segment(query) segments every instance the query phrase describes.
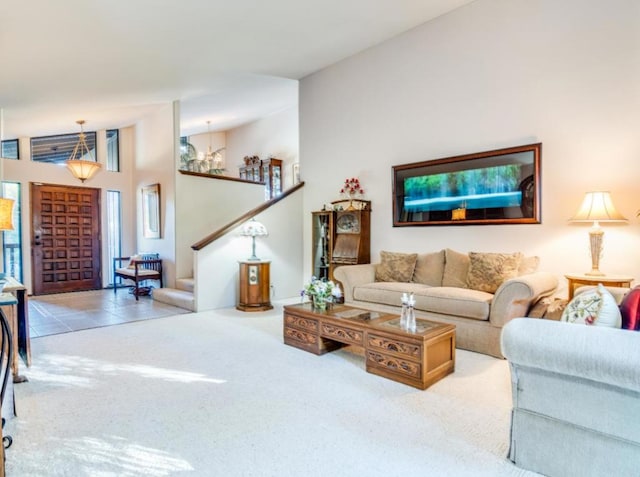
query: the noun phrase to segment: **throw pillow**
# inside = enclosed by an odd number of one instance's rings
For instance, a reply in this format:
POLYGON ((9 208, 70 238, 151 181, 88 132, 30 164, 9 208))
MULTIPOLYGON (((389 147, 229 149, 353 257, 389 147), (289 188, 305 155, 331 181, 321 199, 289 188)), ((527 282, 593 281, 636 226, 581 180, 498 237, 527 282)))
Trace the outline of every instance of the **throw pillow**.
POLYGON ((442 282, 442 286, 449 287, 468 288, 466 280, 467 279, 469 264, 469 255, 449 249, 445 249, 445 263, 442 282))
POLYGON ((637 286, 627 293, 620 304, 620 310, 622 319, 621 326, 623 329, 634 330, 640 330, 640 286, 637 286))
POLYGON ((138 261, 142 259, 141 255, 137 254, 135 255, 133 255, 130 257, 130 261, 127 267, 129 269, 135 269, 135 261, 138 261))
POLYGON ((533 273, 537 271, 539 264, 539 260, 540 260, 538 256, 532 256, 530 257, 522 257, 518 270, 518 274, 519 276, 533 273))
POLYGON ((441 251, 433 253, 418 254, 413 276, 411 282, 434 286, 441 286, 443 277, 445 258, 445 253, 443 249, 441 251))
POLYGON ((487 253, 469 252, 470 263, 467 278, 467 286, 472 289, 491 293, 495 293, 498 288, 504 281, 518 276, 518 269, 522 255, 518 253, 507 254, 503 253, 487 253))
POLYGON ((600 283, 596 288, 585 292, 575 296, 567 306, 562 314, 561 321, 581 324, 620 328, 622 320, 620 310, 612 294, 600 283))
POLYGON ((413 275, 417 257, 417 253, 410 254, 381 251, 381 263, 376 267, 375 278, 375 282, 409 282, 413 275))

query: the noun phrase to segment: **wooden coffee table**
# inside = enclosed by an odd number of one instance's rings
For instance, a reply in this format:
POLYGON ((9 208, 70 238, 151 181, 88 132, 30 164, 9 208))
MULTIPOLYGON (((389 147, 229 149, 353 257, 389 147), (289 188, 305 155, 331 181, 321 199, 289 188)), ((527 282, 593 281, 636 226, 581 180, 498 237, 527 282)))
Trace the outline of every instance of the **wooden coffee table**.
POLYGON ((364 349, 366 371, 384 377, 424 390, 432 384, 454 371, 455 363, 455 326, 418 319, 416 332, 405 331, 400 326, 400 317, 396 315, 366 310, 344 305, 335 305, 326 311, 316 311, 308 304, 289 305, 284 307, 283 326, 284 343, 318 355, 332 351, 346 345, 354 345, 364 349))

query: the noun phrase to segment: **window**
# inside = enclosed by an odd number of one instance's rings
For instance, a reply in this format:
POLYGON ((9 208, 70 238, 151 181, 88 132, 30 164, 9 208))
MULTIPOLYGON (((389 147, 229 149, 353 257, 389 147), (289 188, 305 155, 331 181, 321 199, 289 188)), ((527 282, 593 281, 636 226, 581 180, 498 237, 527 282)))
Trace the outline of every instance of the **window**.
POLYGON ((106 130, 107 148, 107 153, 106 170, 116 172, 120 172, 119 165, 119 131, 116 129, 112 130, 106 130))
POLYGON ((19 159, 19 146, 18 139, 11 140, 2 140, 1 145, 0 157, 11 159, 19 159))
POLYGON ((13 218, 14 230, 7 231, 3 231, 3 250, 4 272, 7 276, 11 276, 22 283, 23 281, 22 261, 21 226, 21 210, 20 206, 21 200, 21 184, 16 182, 2 182, 2 197, 15 200, 13 218))
MULTIPOLYGON (((80 133, 31 138, 31 157, 33 161, 55 164, 64 164, 70 157, 74 149, 78 142, 80 133)), ((96 161, 96 132, 85 132, 85 137, 87 145, 91 153, 92 157, 77 157, 77 159, 90 160, 96 161)))
POLYGON ((109 271, 109 286, 114 286, 115 282, 115 278, 113 275, 113 259, 117 257, 121 257, 121 199, 119 191, 107 190, 107 239, 109 271))

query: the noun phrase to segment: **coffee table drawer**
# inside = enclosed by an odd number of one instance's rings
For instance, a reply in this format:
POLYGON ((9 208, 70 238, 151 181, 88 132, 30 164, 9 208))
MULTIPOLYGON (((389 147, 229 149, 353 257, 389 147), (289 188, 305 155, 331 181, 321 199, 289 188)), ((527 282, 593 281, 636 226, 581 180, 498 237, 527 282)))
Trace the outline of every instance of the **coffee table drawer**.
POLYGON ((294 327, 303 330, 309 331, 314 333, 318 333, 319 327, 318 321, 313 319, 296 316, 289 314, 284 314, 284 323, 285 327, 294 327))
POLYGON ((364 335, 363 331, 327 323, 321 323, 321 333, 323 337, 329 338, 346 344, 363 345, 364 339, 364 335))
POLYGON ((366 355, 367 363, 367 369, 370 373, 373 367, 391 373, 405 377, 408 377, 420 380, 422 376, 422 367, 420 363, 381 353, 375 351, 367 350, 366 355))
POLYGON ((405 342, 395 339, 377 335, 370 332, 367 337, 367 348, 373 350, 403 358, 414 360, 421 360, 422 354, 422 346, 418 344, 405 342))

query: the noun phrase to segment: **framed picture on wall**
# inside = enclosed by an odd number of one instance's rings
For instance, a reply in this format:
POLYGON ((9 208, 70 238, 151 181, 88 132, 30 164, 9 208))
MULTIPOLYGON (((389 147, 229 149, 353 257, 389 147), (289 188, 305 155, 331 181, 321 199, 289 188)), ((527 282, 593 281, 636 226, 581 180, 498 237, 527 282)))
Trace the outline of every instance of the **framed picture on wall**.
POLYGON ((143 238, 161 238, 160 227, 160 184, 153 184, 142 188, 142 208, 143 230, 143 238))
POLYGON ((541 178, 540 167, 542 143, 533 144, 420 162, 393 166, 393 226, 451 225, 528 224, 537 224, 541 222, 540 204, 541 178))

